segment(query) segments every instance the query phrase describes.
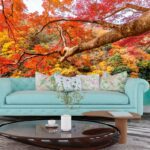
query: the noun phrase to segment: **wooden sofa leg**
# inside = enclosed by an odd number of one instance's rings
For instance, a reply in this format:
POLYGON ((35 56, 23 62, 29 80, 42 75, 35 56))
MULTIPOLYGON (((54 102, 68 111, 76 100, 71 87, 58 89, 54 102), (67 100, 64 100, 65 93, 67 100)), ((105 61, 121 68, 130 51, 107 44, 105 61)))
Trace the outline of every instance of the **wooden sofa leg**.
POLYGON ((127 132, 128 122, 127 124, 128 120, 127 119, 123 119, 117 118, 115 120, 115 125, 120 131, 120 135, 119 144, 125 144, 127 141, 127 132))

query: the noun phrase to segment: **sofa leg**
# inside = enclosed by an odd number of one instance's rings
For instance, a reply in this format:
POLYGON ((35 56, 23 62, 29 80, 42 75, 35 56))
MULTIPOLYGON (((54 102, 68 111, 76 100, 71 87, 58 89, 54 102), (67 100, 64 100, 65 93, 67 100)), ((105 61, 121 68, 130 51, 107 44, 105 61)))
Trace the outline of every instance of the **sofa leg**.
POLYGON ((125 144, 127 141, 127 133, 128 121, 129 120, 125 119, 116 118, 115 121, 115 125, 120 131, 120 135, 119 144, 125 144))

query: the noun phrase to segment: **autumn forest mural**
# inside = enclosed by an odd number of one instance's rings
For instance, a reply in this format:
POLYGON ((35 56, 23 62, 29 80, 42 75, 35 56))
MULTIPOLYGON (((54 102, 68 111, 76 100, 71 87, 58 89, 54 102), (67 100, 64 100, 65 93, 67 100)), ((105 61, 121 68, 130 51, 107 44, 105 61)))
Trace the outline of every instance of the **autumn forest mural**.
POLYGON ((63 75, 68 76, 73 76, 77 74, 101 74, 106 71, 112 74, 118 73, 126 70, 133 77, 139 77, 150 80, 150 0, 0 0, 0 77, 30 77, 34 76, 36 71, 50 75, 56 72, 59 72, 63 75))

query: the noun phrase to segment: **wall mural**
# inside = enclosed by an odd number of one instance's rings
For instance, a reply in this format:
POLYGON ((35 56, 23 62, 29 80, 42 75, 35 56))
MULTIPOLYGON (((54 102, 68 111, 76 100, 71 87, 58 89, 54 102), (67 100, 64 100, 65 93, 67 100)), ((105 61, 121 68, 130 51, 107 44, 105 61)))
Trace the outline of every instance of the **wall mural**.
POLYGON ((105 71, 109 72, 113 74, 127 70, 131 77, 139 77, 150 80, 150 4, 150 0, 0 0, 0 77, 30 77, 35 75, 35 71, 47 74, 52 74, 59 71, 62 75, 71 76, 82 73, 83 74, 93 74, 97 73, 101 75, 105 71))

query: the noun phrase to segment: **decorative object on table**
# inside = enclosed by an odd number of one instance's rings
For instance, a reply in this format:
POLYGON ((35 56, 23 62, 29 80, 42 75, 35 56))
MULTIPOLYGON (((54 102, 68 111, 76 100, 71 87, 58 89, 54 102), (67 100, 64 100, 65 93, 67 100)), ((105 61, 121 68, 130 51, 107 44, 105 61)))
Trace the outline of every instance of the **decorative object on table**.
POLYGON ((54 126, 56 124, 56 120, 48 120, 48 125, 50 126, 54 126))
POLYGON ((37 128, 43 128, 43 130, 47 129, 45 130, 49 133, 53 133, 57 132, 58 128, 58 124, 56 124, 56 120, 48 120, 48 121, 47 125, 46 123, 44 128, 44 126, 40 126, 38 127, 37 125, 37 128))
MULTIPOLYGON (((58 128, 56 132, 46 132, 48 131, 44 128, 44 124, 48 121, 46 120, 35 120, 33 121, 23 121, 11 123, 7 123, 2 125, 0 125, 0 135, 1 135, 10 139, 14 139, 15 141, 19 141, 25 143, 35 145, 46 148, 60 150, 94 150, 104 148, 112 145, 118 142, 119 138, 119 132, 117 128, 111 125, 93 121, 72 120, 72 128, 71 132, 62 132, 60 128, 58 128)), ((60 124, 60 120, 55 121, 59 124, 60 124)))
POLYGON ((64 131, 71 131, 72 127, 72 122, 71 115, 62 115, 61 118, 61 130, 64 131))
POLYGON ((56 124, 56 120, 48 120, 48 123, 44 125, 48 128, 54 128, 58 127, 58 124, 56 124))

